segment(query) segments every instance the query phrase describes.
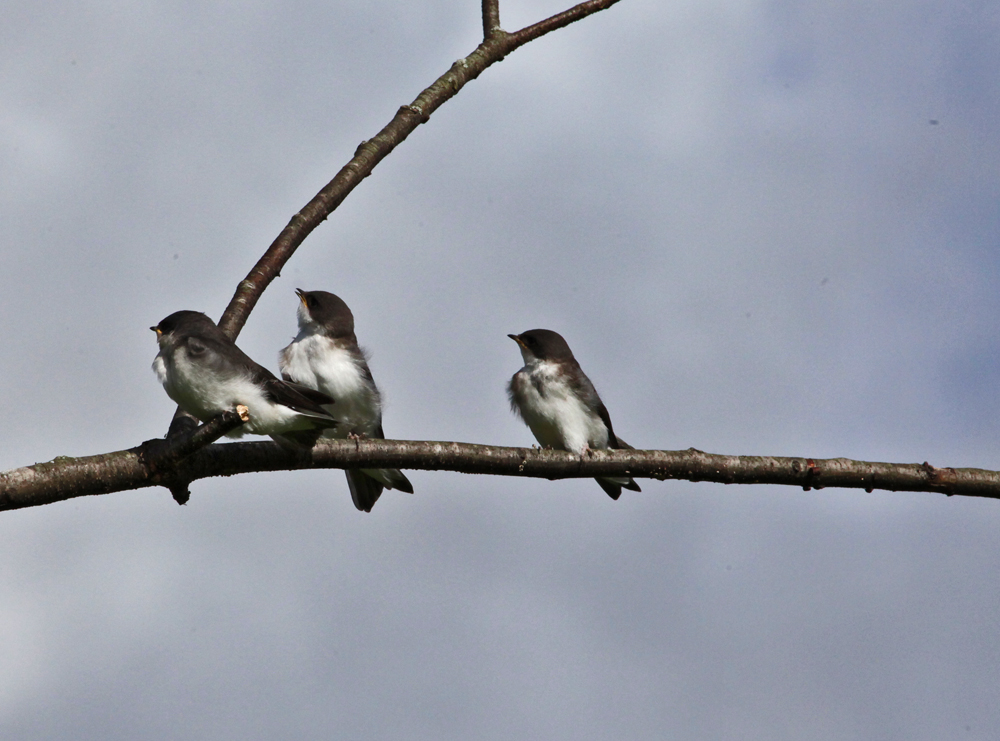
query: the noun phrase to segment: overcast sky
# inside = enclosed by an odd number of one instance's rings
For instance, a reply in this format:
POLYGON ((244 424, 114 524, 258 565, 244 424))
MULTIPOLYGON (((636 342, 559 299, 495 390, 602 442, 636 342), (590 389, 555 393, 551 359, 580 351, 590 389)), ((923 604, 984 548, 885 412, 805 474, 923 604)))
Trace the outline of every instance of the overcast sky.
MULTIPOLYGON (((541 326, 562 332, 603 397, 619 434, 636 447, 869 459, 1000 469, 1000 42, 1000 10, 984 1, 629 0, 519 50, 466 87, 395 151, 302 246, 261 299, 238 343, 269 368, 295 332, 296 288, 332 290, 348 302, 385 398, 386 436, 527 446, 534 438, 509 410, 503 386, 522 361, 507 334, 541 326)), ((370 515, 355 511, 341 471, 271 473, 197 482, 185 508, 155 488, 0 514, 0 736, 6 739, 806 739, 965 740, 1000 738, 1000 502, 936 495, 643 481, 615 503, 591 480, 545 481, 410 471, 416 494, 385 493, 370 515)), ((239 281, 294 213, 397 111, 480 40, 480 2, 82 3, 9 1, 0 28, 0 469, 129 447, 165 433, 173 408, 149 367, 158 348, 148 327, 179 308, 220 316, 239 281)), ((556 0, 502 2, 501 24, 511 31, 567 7, 556 0)))

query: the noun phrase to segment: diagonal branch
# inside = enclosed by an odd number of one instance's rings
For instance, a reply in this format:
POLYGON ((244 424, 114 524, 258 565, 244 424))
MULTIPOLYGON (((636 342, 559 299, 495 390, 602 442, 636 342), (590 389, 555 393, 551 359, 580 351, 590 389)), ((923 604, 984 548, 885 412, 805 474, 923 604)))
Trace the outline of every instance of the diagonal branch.
MULTIPOLYGON (((363 179, 420 124, 426 122, 434 111, 459 92, 466 83, 519 47, 541 36, 613 5, 620 0, 588 0, 567 11, 511 35, 505 34, 499 26, 499 0, 482 0, 484 40, 471 55, 455 62, 449 70, 419 95, 413 103, 401 107, 391 121, 375 136, 359 145, 354 156, 320 192, 294 216, 238 286, 234 295, 219 321, 219 327, 233 339, 237 337, 260 297, 307 236, 333 212, 363 179)), ((167 437, 192 429, 198 421, 178 408, 171 423, 167 437)), ((187 502, 187 489, 173 491, 179 503, 187 502)))
POLYGON ((515 33, 507 34, 499 29, 498 0, 483 0, 485 39, 469 56, 459 60, 410 104, 402 106, 390 122, 375 136, 359 145, 354 156, 316 196, 292 218, 238 287, 218 324, 232 339, 237 336, 261 295, 306 237, 330 215, 356 186, 398 145, 436 110, 486 69, 519 47, 539 37, 613 5, 620 0, 590 0, 515 33))
POLYGON ((452 442, 372 440, 325 441, 308 452, 296 453, 269 442, 214 444, 200 449, 178 461, 168 474, 151 465, 145 444, 129 450, 82 458, 58 458, 51 462, 0 473, 0 510, 36 506, 79 497, 242 473, 317 468, 379 468, 384 467, 554 479, 630 475, 637 478, 677 479, 735 484, 772 484, 796 486, 808 490, 830 487, 929 492, 1000 499, 1000 472, 975 469, 937 468, 928 464, 896 464, 837 459, 715 455, 692 449, 681 451, 639 450, 595 450, 582 457, 562 451, 504 447, 452 442))

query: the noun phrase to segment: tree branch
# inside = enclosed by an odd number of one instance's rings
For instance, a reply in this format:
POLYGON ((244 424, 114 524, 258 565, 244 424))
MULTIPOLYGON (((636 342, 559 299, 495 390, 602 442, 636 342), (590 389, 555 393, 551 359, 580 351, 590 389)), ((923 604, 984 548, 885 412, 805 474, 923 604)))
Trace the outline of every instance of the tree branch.
POLYGON ((0 473, 0 510, 37 506, 77 497, 252 472, 322 468, 398 468, 553 479, 628 475, 638 478, 675 479, 733 484, 770 484, 798 486, 806 490, 830 487, 926 492, 1000 499, 1000 472, 975 469, 937 468, 928 464, 896 464, 837 459, 715 455, 692 449, 681 451, 635 450, 593 450, 582 457, 562 451, 491 446, 452 442, 373 440, 325 440, 310 451, 298 453, 269 442, 215 444, 204 447, 176 461, 170 470, 163 470, 162 459, 151 460, 149 446, 164 441, 150 441, 137 448, 84 458, 57 458, 53 461, 0 473))
POLYGON ((262 293, 307 236, 333 212, 353 189, 398 145, 420 124, 426 122, 434 111, 459 92, 466 83, 476 78, 487 68, 521 46, 541 36, 613 5, 620 0, 590 0, 515 33, 507 34, 500 30, 498 0, 483 0, 484 24, 484 40, 469 56, 459 60, 410 104, 402 106, 391 121, 375 136, 359 145, 354 156, 320 192, 300 211, 289 222, 237 288, 235 293, 219 322, 220 328, 235 340, 262 293))
MULTIPOLYGON (((159 485, 168 487, 179 502, 186 501, 188 482, 203 478, 253 472, 318 468, 375 468, 386 467, 556 479, 560 478, 629 475, 637 478, 680 479, 736 484, 785 484, 810 489, 834 487, 933 492, 1000 499, 1000 472, 971 469, 936 468, 928 464, 892 464, 849 460, 713 455, 692 449, 685 451, 620 450, 592 451, 582 457, 562 451, 499 447, 459 443, 375 440, 327 442, 301 454, 268 442, 208 444, 243 422, 229 412, 196 429, 194 420, 177 415, 166 440, 149 441, 129 450, 80 458, 57 457, 53 461, 0 473, 0 509, 17 509, 80 497, 159 485)), ((500 29, 498 0, 482 0, 484 40, 468 57, 459 60, 411 103, 400 108, 392 120, 370 140, 361 143, 350 162, 292 219, 241 283, 218 324, 235 339, 260 296, 302 242, 387 155, 436 110, 484 70, 524 44, 615 4, 619 0, 587 0, 568 10, 511 34, 500 29)))
POLYGON ((249 409, 242 405, 237 405, 236 411, 225 411, 184 436, 169 436, 164 440, 152 440, 142 444, 146 462, 155 470, 165 470, 177 464, 180 460, 213 443, 225 434, 249 421, 249 409))
MULTIPOLYGON (((509 36, 499 26, 499 0, 482 0, 484 40, 468 57, 459 60, 409 105, 402 106, 391 121, 375 136, 359 145, 354 156, 316 196, 294 216, 239 285, 217 325, 233 340, 237 337, 260 297, 307 236, 328 217, 372 170, 420 124, 426 122, 434 111, 459 92, 465 84, 517 48, 541 36, 613 5, 620 0, 590 0, 509 36)), ((167 438, 190 431, 198 421, 178 408, 168 430, 167 438)), ((184 504, 189 496, 186 485, 170 488, 178 502, 184 504)))
POLYGON ((509 34, 509 38, 518 46, 522 45, 550 32, 564 27, 591 14, 609 8, 620 0, 587 0, 565 11, 519 31, 509 34))
MULTIPOLYGON (((144 442, 140 447, 140 459, 154 475, 160 472, 169 472, 180 460, 209 445, 230 431, 249 421, 249 409, 245 406, 238 404, 235 411, 226 411, 198 427, 196 419, 178 409, 165 440, 154 439, 144 442)), ((190 497, 188 486, 191 481, 166 473, 167 480, 164 484, 170 491, 176 502, 180 505, 186 504, 190 497)))
POLYGON ((484 40, 490 38, 502 30, 500 25, 499 12, 499 0, 482 0, 482 12, 484 36, 484 40))

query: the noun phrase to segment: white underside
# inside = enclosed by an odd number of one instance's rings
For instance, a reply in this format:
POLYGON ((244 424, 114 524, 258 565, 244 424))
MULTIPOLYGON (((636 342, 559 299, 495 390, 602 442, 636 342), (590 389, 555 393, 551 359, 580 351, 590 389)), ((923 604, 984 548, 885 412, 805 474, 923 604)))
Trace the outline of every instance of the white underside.
POLYGON ((324 407, 339 423, 336 428, 324 431, 324 437, 345 438, 350 434, 369 436, 375 432, 381 420, 380 402, 377 390, 370 385, 357 358, 325 336, 301 332, 294 341, 280 352, 279 359, 281 372, 295 382, 326 393, 334 399, 336 403, 324 407))
POLYGON ((518 374, 521 378, 521 396, 519 408, 522 417, 540 444, 544 446, 581 453, 586 449, 603 449, 608 447, 608 431, 601 417, 585 406, 561 378, 554 363, 537 362, 522 369, 518 374), (546 394, 540 394, 531 379, 540 380, 546 394))
POLYGON ((241 427, 229 433, 228 437, 240 437, 245 433, 268 435, 315 428, 314 420, 285 406, 266 399, 260 388, 245 376, 219 378, 214 374, 205 372, 190 362, 184 349, 180 348, 167 358, 161 353, 154 360, 153 369, 169 397, 188 413, 205 422, 223 411, 232 410, 240 403, 248 408, 250 420, 241 427))

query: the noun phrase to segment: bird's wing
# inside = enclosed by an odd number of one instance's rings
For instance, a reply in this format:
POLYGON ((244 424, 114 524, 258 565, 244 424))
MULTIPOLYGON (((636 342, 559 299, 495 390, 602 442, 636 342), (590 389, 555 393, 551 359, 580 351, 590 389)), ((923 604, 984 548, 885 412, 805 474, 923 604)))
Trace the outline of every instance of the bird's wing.
POLYGON ((321 405, 335 403, 333 399, 326 394, 292 382, 280 380, 272 376, 263 382, 264 393, 269 400, 286 406, 302 414, 320 419, 336 421, 321 405))
POLYGON ((593 411, 598 414, 608 431, 608 448, 618 449, 621 445, 614 432, 610 416, 594 385, 581 369, 579 373, 574 376, 574 389, 581 400, 593 411))
POLYGON ((614 432, 608 411, 602 401, 597 396, 597 406, 596 411, 606 427, 608 431, 608 448, 617 449, 623 447, 623 442, 619 440, 614 432))

